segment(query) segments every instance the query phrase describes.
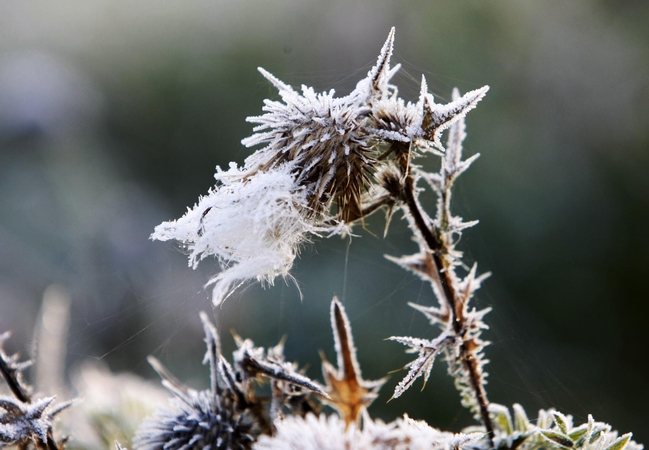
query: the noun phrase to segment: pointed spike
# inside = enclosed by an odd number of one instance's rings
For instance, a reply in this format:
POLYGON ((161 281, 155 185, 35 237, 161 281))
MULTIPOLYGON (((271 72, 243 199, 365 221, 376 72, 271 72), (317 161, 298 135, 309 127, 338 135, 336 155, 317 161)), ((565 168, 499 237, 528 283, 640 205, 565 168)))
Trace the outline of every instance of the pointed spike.
POLYGON ((380 84, 383 73, 389 73, 389 63, 393 51, 395 32, 395 28, 392 27, 386 41, 381 49, 376 65, 372 68, 368 74, 368 76, 372 84, 372 89, 376 91, 380 89, 380 84))
POLYGON ((331 322, 334 333, 335 346, 337 354, 337 359, 338 367, 344 379, 354 379, 357 375, 360 376, 360 372, 356 358, 356 350, 353 341, 350 324, 344 308, 336 296, 334 296, 331 305, 331 322))
POLYGON ((199 315, 203 325, 205 335, 206 351, 205 355, 203 359, 203 364, 209 363, 210 367, 210 373, 211 389, 213 393, 220 392, 218 368, 218 359, 221 352, 220 340, 216 328, 211 321, 205 312, 201 311, 199 315))
MULTIPOLYGON (((213 345, 214 349, 211 353, 220 354, 221 352, 221 348, 220 339, 216 328, 207 315, 204 311, 200 311, 199 316, 203 325, 205 336, 205 341, 207 345, 209 351, 213 345)), ((207 358, 207 352, 206 355, 207 358)))
POLYGON ((408 303, 409 306, 424 314, 429 320, 432 324, 439 323, 446 323, 449 321, 450 317, 449 313, 444 311, 439 308, 431 306, 432 307, 428 307, 409 302, 408 303))
POLYGON ((427 83, 425 76, 425 75, 422 74, 421 84, 420 91, 420 101, 424 100, 428 94, 428 90, 427 83))
POLYGON ((426 98, 426 104, 431 110, 431 120, 422 122, 422 128, 427 135, 429 140, 432 140, 435 146, 444 152, 444 148, 440 141, 441 132, 450 127, 455 122, 463 117, 471 110, 476 107, 477 103, 484 97, 489 89, 489 85, 484 87, 474 90, 468 92, 458 99, 444 105, 436 105, 433 98, 429 93, 426 98))
POLYGON ((40 399, 35 403, 30 405, 30 408, 33 408, 31 412, 31 416, 35 418, 40 418, 45 410, 53 403, 57 396, 45 397, 47 398, 40 399))
POLYGON ((383 237, 386 239, 389 228, 394 212, 394 203, 392 203, 388 205, 386 213, 386 218, 384 232, 383 237))
POLYGON ((459 89, 456 87, 454 87, 452 93, 452 101, 456 101, 457 100, 461 97, 459 89))
POLYGON ((187 388, 183 385, 181 381, 174 376, 158 359, 151 355, 147 356, 147 360, 151 366, 158 374, 163 380, 163 384, 167 389, 180 398, 187 397, 187 388))
POLYGON ((281 92, 283 91, 290 92, 294 92, 293 88, 287 84, 283 82, 269 72, 262 68, 263 67, 258 67, 258 71, 269 81, 281 92))
POLYGON ((233 329, 231 329, 231 334, 238 348, 240 348, 242 347, 244 343, 244 339, 233 329))

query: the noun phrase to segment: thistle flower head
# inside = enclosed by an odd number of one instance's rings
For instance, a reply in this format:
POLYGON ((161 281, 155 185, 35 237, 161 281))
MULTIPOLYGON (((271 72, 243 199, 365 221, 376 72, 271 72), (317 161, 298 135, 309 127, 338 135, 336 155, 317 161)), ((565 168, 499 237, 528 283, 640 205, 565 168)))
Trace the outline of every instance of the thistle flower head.
POLYGON ((219 353, 219 341, 215 329, 204 314, 201 314, 206 336, 207 351, 205 361, 210 364, 211 386, 208 390, 197 391, 186 387, 171 374, 154 357, 148 360, 163 379, 163 384, 174 396, 171 400, 171 408, 159 410, 154 417, 145 421, 136 434, 133 448, 143 450, 181 450, 210 448, 218 450, 233 449, 249 449, 260 431, 256 420, 237 387, 231 384, 227 376, 219 379, 223 375, 222 358, 219 353))
POLYGON ((302 85, 301 94, 263 69, 258 70, 278 89, 282 102, 265 100, 264 115, 247 118, 249 122, 258 124, 254 129, 254 135, 241 141, 246 147, 267 144, 246 160, 246 166, 251 173, 261 172, 290 161, 296 183, 307 188, 311 213, 328 213, 333 203, 337 205, 337 219, 347 222, 353 221, 361 216, 361 197, 370 185, 375 163, 372 146, 373 137, 364 127, 371 110, 371 104, 384 96, 390 87, 388 82, 395 70, 388 67, 394 39, 394 28, 381 51, 377 63, 349 95, 335 98, 335 90, 316 94, 315 89, 302 85))
POLYGON ((249 449, 254 439, 251 435, 252 426, 248 416, 238 411, 230 396, 217 397, 210 391, 197 391, 188 389, 185 394, 172 399, 172 408, 160 411, 156 417, 146 422, 139 431, 134 444, 134 449, 151 450, 172 450, 200 448, 229 449, 249 449))

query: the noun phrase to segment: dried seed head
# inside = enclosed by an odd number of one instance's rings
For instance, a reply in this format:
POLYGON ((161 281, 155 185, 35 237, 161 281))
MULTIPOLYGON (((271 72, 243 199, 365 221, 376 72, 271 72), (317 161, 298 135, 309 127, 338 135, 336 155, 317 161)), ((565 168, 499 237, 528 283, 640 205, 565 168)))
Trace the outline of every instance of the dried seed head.
POLYGON ((267 145, 245 160, 250 175, 288 163, 292 165, 297 184, 308 188, 311 213, 328 214, 333 203, 337 206, 337 219, 347 223, 361 217, 361 197, 370 185, 376 162, 373 155, 372 138, 365 128, 365 122, 371 110, 371 104, 386 95, 390 86, 388 82, 394 71, 388 66, 394 39, 394 28, 382 49, 376 65, 348 96, 334 98, 334 90, 316 94, 315 89, 302 85, 301 94, 260 67, 260 72, 276 87, 283 102, 265 100, 263 116, 249 117, 247 121, 260 124, 254 128, 255 134, 241 142, 246 146, 267 145))
POLYGON ((227 392, 216 394, 210 391, 187 390, 184 396, 172 399, 172 409, 159 411, 157 415, 143 424, 135 438, 134 448, 142 450, 168 450, 213 448, 214 449, 250 449, 254 440, 252 421, 247 413, 238 409, 231 395, 227 392))

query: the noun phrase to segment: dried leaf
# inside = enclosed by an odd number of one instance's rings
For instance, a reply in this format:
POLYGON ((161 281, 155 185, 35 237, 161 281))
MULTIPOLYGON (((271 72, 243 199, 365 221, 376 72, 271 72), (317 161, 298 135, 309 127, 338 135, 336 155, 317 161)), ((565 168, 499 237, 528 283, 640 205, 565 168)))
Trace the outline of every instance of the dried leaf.
POLYGON ((387 381, 383 379, 372 381, 367 381, 362 378, 348 318, 342 305, 334 295, 331 305, 331 321, 333 329, 338 369, 334 368, 323 356, 322 368, 324 377, 327 384, 326 391, 329 396, 324 402, 337 410, 347 425, 358 422, 362 411, 372 403, 378 395, 379 388, 387 381))

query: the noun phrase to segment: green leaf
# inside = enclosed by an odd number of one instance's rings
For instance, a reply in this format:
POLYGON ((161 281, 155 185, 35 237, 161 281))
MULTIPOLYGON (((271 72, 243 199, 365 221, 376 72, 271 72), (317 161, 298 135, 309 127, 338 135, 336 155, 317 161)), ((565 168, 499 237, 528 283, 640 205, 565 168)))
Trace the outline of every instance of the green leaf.
POLYGON ((503 432, 507 435, 511 435, 513 432, 513 427, 510 413, 507 407, 497 404, 493 403, 489 405, 489 412, 491 413, 494 424, 499 430, 503 432))
POLYGON ((532 437, 535 433, 534 432, 530 432, 528 433, 522 434, 518 437, 513 440, 508 450, 515 450, 519 448, 528 438, 532 437))
POLYGON ((552 411, 553 417, 554 415, 554 420, 556 424, 564 435, 568 433, 567 418, 561 413, 557 411, 552 411))
POLYGON ((562 433, 556 431, 550 430, 540 430, 541 434, 547 439, 553 442, 562 447, 567 448, 573 448, 574 443, 570 437, 562 433))
POLYGON ((573 429, 568 435, 573 441, 578 441, 578 440, 586 435, 588 431, 588 424, 582 424, 582 425, 578 427, 573 429))
POLYGON ((525 411, 521 405, 517 403, 513 405, 514 419, 514 425, 516 431, 525 432, 529 430, 530 423, 525 411))
POLYGON ((588 419, 588 423, 581 426, 575 429, 570 433, 570 437, 574 440, 576 440, 575 447, 578 448, 585 447, 587 441, 590 441, 593 431, 595 424, 593 417, 589 413, 588 419))
POLYGON ((603 434, 604 433, 610 430, 610 426, 605 424, 600 423, 596 423, 590 439, 588 444, 592 444, 598 440, 603 434))
POLYGON ((624 435, 615 440, 612 444, 608 446, 605 450, 622 450, 624 449, 631 438, 632 437, 632 433, 628 433, 624 435))

